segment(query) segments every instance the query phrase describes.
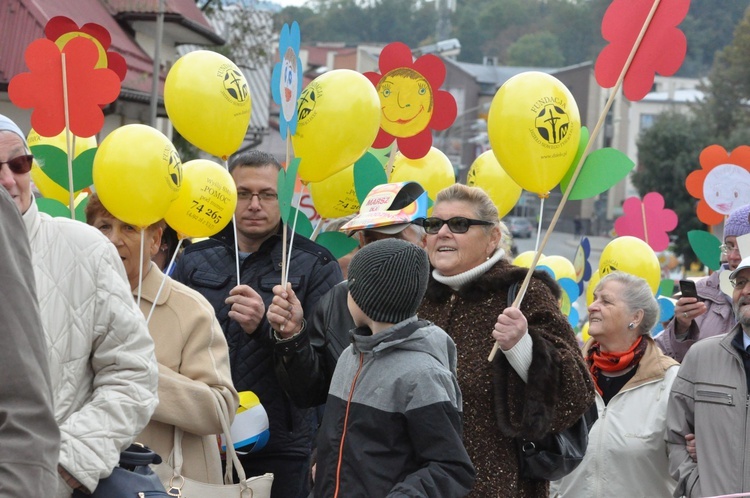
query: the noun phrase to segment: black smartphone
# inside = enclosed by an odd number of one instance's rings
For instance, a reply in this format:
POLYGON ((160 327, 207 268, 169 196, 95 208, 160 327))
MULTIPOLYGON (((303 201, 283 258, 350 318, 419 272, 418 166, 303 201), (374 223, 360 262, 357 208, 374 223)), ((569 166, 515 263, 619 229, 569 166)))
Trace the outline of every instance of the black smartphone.
POLYGON ((692 297, 697 298, 698 296, 695 282, 691 280, 680 280, 679 285, 682 297, 692 297))

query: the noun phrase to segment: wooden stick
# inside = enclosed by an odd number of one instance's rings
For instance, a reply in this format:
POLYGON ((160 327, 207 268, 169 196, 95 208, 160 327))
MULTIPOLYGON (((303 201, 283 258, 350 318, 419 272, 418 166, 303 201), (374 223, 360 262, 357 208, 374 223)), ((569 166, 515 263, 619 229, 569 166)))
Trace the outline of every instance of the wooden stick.
MULTIPOLYGON (((238 236, 238 232, 236 218, 236 210, 232 214, 232 221, 234 241, 236 275, 237 285, 240 285, 240 260, 239 255, 238 236)), ((224 167, 227 171, 229 170, 228 165, 228 158, 224 155, 223 160, 224 167)))
POLYGON ((288 271, 290 267, 292 254, 293 242, 295 237, 297 220, 300 210, 301 198, 304 193, 305 185, 303 184, 300 194, 298 197, 298 202, 295 208, 295 213, 294 220, 292 226, 292 232, 288 252, 288 259, 286 262, 286 267, 287 271, 284 275, 284 279, 282 282, 282 286, 286 288, 286 286, 288 279, 288 271))
POLYGON ((71 219, 75 220, 74 190, 73 181, 73 163, 74 147, 71 140, 69 108, 67 79, 66 60, 66 55, 63 51, 61 55, 62 59, 62 71, 63 97, 66 139, 67 160, 69 187, 69 206, 71 219))
MULTIPOLYGON (((536 253, 526 276, 512 305, 519 308, 541 254, 561 214, 565 204, 579 175, 580 171, 605 120, 608 112, 616 96, 619 92, 623 81, 659 5, 661 0, 655 0, 629 55, 615 85, 611 90, 610 95, 592 132, 588 143, 579 161, 547 230, 541 244, 536 253)), ((493 361, 499 347, 496 341, 489 356, 488 361, 493 361)))
POLYGON ((394 141, 387 164, 385 169, 387 181, 391 182, 389 181, 392 173, 395 157, 398 151, 398 145, 396 141, 394 141))
MULTIPOLYGON (((282 220, 283 227, 282 232, 282 260, 281 277, 282 285, 285 285, 286 281, 286 274, 287 234, 287 223, 282 220)), ((291 156, 291 148, 290 131, 287 126, 286 143, 286 153, 285 172, 288 171, 289 163, 291 156)))
POLYGON ((644 232, 644 240, 648 245, 648 239, 647 222, 646 215, 645 206, 643 202, 641 202, 641 209, 642 217, 644 232))

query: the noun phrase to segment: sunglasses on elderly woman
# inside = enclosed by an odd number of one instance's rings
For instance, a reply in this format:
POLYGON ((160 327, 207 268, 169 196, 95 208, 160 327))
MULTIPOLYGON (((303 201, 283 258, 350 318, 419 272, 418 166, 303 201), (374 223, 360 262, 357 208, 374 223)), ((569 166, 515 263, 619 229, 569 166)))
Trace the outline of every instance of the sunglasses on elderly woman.
POLYGON ((6 161, 0 161, 0 167, 2 167, 2 164, 7 164, 12 173, 17 174, 24 174, 29 172, 32 166, 33 159, 33 155, 23 155, 12 158, 6 161))
POLYGON ((455 234, 462 234, 467 232, 471 226, 478 225, 493 225, 493 223, 488 221, 465 218, 466 217, 455 217, 445 220, 434 217, 424 218, 414 222, 422 226, 427 234, 437 234, 444 225, 447 225, 450 231, 455 234))

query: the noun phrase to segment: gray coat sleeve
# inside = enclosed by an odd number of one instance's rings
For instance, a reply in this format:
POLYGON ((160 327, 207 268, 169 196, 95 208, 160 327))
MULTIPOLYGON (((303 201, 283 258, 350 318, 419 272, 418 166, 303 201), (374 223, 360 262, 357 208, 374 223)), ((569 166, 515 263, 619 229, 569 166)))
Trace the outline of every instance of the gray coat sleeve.
POLYGON ((48 496, 50 483, 57 482, 57 462, 60 444, 60 433, 54 418, 45 340, 37 303, 30 248, 23 222, 16 206, 5 190, 0 187, 0 286, 2 293, 0 304, 0 361, 4 373, 0 382, 0 477, 0 498, 23 496, 48 496))

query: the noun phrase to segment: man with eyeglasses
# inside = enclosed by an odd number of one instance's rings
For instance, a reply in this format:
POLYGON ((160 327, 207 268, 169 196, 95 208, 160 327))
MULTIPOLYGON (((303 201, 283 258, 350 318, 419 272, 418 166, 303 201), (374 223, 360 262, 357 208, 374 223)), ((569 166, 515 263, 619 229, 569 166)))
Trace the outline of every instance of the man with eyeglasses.
MULTIPOLYGON (((307 310, 294 292, 285 291, 280 285, 274 289, 275 296, 268 312, 268 320, 276 332, 275 361, 277 374, 281 384, 294 402, 301 407, 314 407, 325 403, 334 369, 341 352, 350 344, 349 331, 356 327, 347 305, 348 284, 344 281, 332 288, 320 301, 311 318, 307 320, 307 310)), ((359 237, 360 247, 384 238, 398 238, 424 248, 424 231, 419 223, 427 214, 427 194, 420 184, 412 181, 375 186, 363 201, 358 215, 342 226, 340 230, 359 237)))
POLYGON ((108 477, 118 463, 120 454, 146 426, 158 403, 157 394, 158 367, 154 355, 154 346, 143 316, 133 299, 122 261, 113 245, 97 230, 83 223, 62 218, 54 218, 40 212, 32 195, 30 173, 32 158, 24 135, 16 124, 0 114, 0 183, 10 195, 21 214, 30 244, 37 295, 47 350, 55 416, 62 438, 57 469, 59 476, 57 482, 47 482, 48 495, 55 498, 70 498, 75 488, 85 492, 94 490, 99 480, 108 477))
MULTIPOLYGON (((274 371, 274 350, 276 342, 266 312, 274 296, 272 289, 281 283, 283 236, 277 188, 278 173, 282 166, 270 155, 257 150, 236 155, 230 160, 229 169, 237 187, 238 199, 235 215, 240 264, 241 282, 237 282, 233 224, 215 236, 193 244, 185 250, 175 269, 173 277, 204 295, 214 307, 217 318, 226 336, 230 352, 230 363, 234 385, 238 392, 253 391, 267 412, 270 424, 270 439, 262 450, 239 456, 247 475, 260 475, 267 472, 275 473, 271 498, 296 498, 308 495, 307 480, 313 435, 312 413, 293 406, 279 384, 274 371)), ((328 250, 304 237, 295 234, 288 272, 288 286, 302 303, 308 319, 320 297, 343 279, 339 265, 328 250)), ((286 326, 287 333, 297 333, 302 326, 301 321, 286 326)), ((291 240, 291 230, 289 226, 287 240, 291 240)))
POLYGON ((671 474, 679 482, 674 496, 697 497, 726 495, 750 491, 750 467, 747 463, 747 446, 750 439, 750 391, 750 297, 750 257, 746 257, 729 276, 733 288, 733 310, 737 323, 728 333, 702 340, 690 348, 673 383, 668 404, 666 437, 668 446, 671 474), (694 443, 687 443, 686 436, 695 434, 694 443))
MULTIPOLYGON (((681 362, 688 350, 698 341, 704 338, 726 333, 736 324, 732 309, 730 297, 722 292, 720 286, 720 270, 699 280, 696 284, 698 298, 690 297, 680 297, 676 303, 674 316, 665 329, 655 340, 665 354, 681 362)), ((726 256, 726 263, 721 271, 734 271, 740 263, 741 258, 737 244, 737 237, 750 233, 750 204, 735 209, 725 221, 722 254, 726 256)))

